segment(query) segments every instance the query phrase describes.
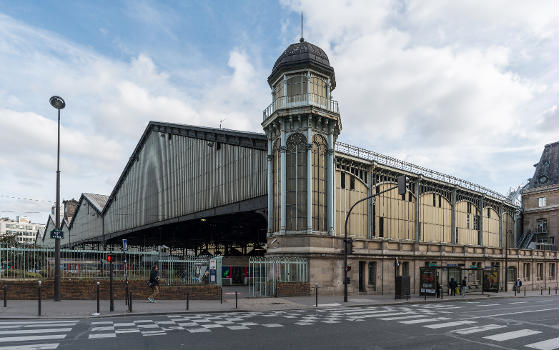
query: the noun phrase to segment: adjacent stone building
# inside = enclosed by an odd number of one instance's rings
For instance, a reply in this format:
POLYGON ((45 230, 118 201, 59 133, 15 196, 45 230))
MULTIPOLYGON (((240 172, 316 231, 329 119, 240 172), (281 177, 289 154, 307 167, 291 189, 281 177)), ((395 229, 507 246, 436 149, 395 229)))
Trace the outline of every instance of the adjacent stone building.
POLYGON ((522 192, 523 214, 523 231, 518 243, 522 247, 527 247, 550 250, 557 250, 559 241, 559 142, 555 142, 550 144, 545 145, 540 161, 534 165, 536 169, 533 176, 522 192))

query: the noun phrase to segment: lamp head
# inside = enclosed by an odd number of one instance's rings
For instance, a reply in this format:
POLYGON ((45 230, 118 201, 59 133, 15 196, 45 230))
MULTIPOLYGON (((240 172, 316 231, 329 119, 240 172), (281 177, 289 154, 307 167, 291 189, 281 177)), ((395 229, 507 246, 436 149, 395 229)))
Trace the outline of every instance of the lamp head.
POLYGON ((61 97, 57 96, 52 96, 49 101, 51 105, 52 106, 57 109, 59 110, 64 108, 65 106, 65 102, 61 97))

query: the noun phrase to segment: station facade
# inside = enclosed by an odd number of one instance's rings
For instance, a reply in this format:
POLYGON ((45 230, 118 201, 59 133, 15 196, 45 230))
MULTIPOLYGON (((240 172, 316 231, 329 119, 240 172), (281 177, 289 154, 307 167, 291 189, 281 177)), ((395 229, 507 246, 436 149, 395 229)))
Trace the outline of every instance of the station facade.
MULTIPOLYGON (((319 285, 323 293, 340 293, 343 288, 344 225, 349 208, 360 199, 384 192, 355 206, 348 219, 348 235, 352 240, 349 256, 349 293, 354 294, 381 294, 394 292, 396 276, 409 276, 411 293, 418 293, 420 269, 427 266, 440 269, 441 283, 462 268, 497 271, 497 282, 502 290, 506 279, 510 288, 518 276, 529 286, 556 286, 558 252, 518 248, 520 208, 503 195, 465 180, 337 141, 342 129, 342 119, 338 102, 332 99, 332 92, 336 87, 335 73, 324 50, 302 39, 297 43, 290 45, 277 60, 268 79, 272 94, 272 102, 263 112, 263 134, 150 121, 110 196, 83 195, 72 221, 67 224, 70 240, 66 246, 113 245, 125 237, 131 245, 143 247, 164 245, 188 255, 223 255, 231 259, 242 275, 250 256, 289 257, 307 258, 309 262, 309 286, 319 285), (397 189, 390 190, 402 174, 408 178, 407 193, 399 195, 397 189)), ((482 283, 479 273, 464 274, 474 287, 482 283)))

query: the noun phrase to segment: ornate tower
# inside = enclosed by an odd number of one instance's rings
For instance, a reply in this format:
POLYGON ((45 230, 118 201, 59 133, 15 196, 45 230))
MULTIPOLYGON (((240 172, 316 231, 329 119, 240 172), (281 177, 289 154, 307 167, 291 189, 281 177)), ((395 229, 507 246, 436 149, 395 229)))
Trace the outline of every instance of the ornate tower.
POLYGON ((328 58, 323 50, 301 38, 299 43, 291 44, 275 62, 272 72, 268 78, 268 82, 271 88, 272 102, 264 111, 262 125, 268 139, 268 236, 298 233, 333 234, 335 229, 334 172, 334 143, 342 128, 337 101, 332 100, 332 91, 336 86, 334 70, 330 65, 328 58))

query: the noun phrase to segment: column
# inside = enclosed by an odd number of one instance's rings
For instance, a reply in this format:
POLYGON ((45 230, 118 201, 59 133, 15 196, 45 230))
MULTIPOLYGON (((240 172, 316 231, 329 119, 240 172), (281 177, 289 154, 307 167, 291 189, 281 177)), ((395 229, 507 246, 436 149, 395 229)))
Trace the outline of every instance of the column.
POLYGON ((499 207, 499 247, 502 248, 503 248, 503 208, 502 203, 499 207))
POLYGON ((330 78, 328 78, 326 86, 326 106, 329 111, 331 109, 330 105, 331 95, 330 97, 331 91, 331 87, 330 78))
POLYGON ((281 207, 280 211, 281 215, 280 222, 280 230, 281 234, 285 234, 286 226, 286 142, 285 123, 283 119, 281 122, 281 129, 280 133, 281 141, 280 149, 281 159, 281 190, 280 199, 281 207))
POLYGON ((479 204, 480 209, 479 222, 478 241, 478 245, 483 245, 483 217, 484 199, 484 195, 481 196, 479 204))
POLYGON ((268 138, 268 143, 267 166, 267 181, 268 203, 268 234, 272 233, 273 227, 273 172, 273 168, 272 163, 273 159, 272 148, 272 140, 268 138))
MULTIPOLYGON (((307 75, 306 76, 307 80, 306 87, 306 91, 307 99, 306 97, 307 104, 309 104, 311 103, 310 94, 310 71, 307 71, 307 75)), ((309 142, 310 144, 310 140, 309 138, 309 142)))
POLYGON ((456 201, 457 193, 456 188, 453 188, 451 195, 451 236, 451 240, 453 244, 457 244, 458 242, 458 238, 456 234, 456 201))
POLYGON ((327 170, 328 174, 327 183, 327 196, 328 216, 327 218, 328 234, 333 235, 335 230, 334 227, 334 216, 335 212, 334 203, 334 191, 335 187, 334 180, 334 151, 333 130, 329 130, 329 133, 327 138, 328 150, 328 159, 327 170))
POLYGON ((421 175, 420 175, 416 182, 415 194, 416 198, 415 213, 415 217, 416 235, 415 240, 420 243, 421 237, 420 215, 420 193, 421 179, 421 175))
POLYGON ((307 233, 312 233, 312 224, 313 220, 312 213, 312 185, 313 181, 312 166, 312 132, 310 123, 309 119, 307 126, 307 139, 308 143, 307 156, 307 233))
MULTIPOLYGON (((513 231, 514 243, 513 241, 514 245, 512 245, 516 248, 518 248, 517 243, 518 245, 518 228, 519 212, 517 211, 516 210, 513 217, 514 221, 514 225, 513 227, 514 233, 513 231)), ((510 244, 509 245, 510 247, 510 244)))

